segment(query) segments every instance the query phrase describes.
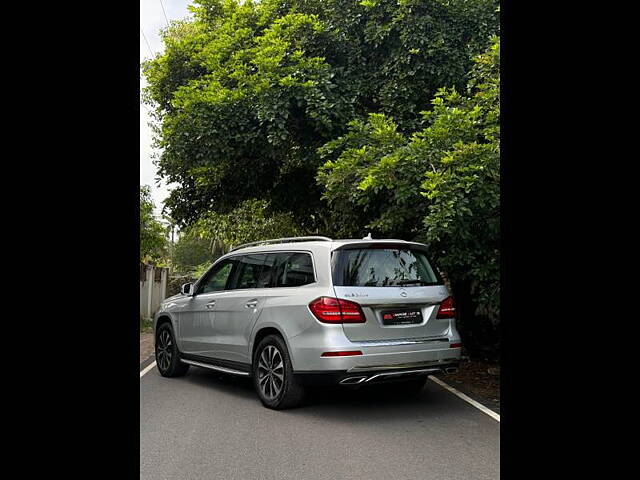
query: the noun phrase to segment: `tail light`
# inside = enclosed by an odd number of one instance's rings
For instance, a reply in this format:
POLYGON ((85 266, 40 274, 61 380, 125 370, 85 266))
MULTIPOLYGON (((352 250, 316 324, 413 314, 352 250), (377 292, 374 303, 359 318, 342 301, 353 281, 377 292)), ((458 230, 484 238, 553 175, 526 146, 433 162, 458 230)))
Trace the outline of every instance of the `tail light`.
POLYGON ((450 296, 441 302, 436 318, 439 319, 446 319, 455 317, 456 310, 454 302, 452 297, 450 296))
POLYGON ((366 319, 359 304, 351 301, 329 297, 320 297, 309 304, 310 310, 318 320, 324 323, 330 323, 334 324, 345 323, 365 323, 366 319))

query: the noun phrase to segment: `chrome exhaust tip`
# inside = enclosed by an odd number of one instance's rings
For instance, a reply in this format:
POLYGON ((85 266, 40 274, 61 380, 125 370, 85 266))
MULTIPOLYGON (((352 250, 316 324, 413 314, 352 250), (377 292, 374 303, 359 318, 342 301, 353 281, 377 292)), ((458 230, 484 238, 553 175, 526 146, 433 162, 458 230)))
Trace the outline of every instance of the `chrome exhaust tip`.
POLYGON ((447 374, 453 374, 458 372, 458 368, 456 367, 447 367, 445 370, 447 374))
POLYGON ((349 377, 342 380, 339 383, 343 385, 356 385, 361 383, 365 381, 367 378, 366 376, 358 376, 354 377, 349 377))

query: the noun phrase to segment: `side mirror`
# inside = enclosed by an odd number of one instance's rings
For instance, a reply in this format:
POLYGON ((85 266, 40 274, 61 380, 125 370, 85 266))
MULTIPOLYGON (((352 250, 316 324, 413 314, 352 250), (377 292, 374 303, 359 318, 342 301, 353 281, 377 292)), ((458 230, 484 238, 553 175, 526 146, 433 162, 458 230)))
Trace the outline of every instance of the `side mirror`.
POLYGON ((193 289, 194 285, 191 283, 186 283, 181 286, 181 292, 183 295, 192 296, 193 294, 193 289))

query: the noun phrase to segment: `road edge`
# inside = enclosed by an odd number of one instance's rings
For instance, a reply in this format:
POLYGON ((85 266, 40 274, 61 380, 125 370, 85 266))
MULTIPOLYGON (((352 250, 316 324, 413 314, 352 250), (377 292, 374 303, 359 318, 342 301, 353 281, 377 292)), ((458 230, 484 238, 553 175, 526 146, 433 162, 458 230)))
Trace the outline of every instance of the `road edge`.
POLYGON ((429 379, 443 388, 447 390, 492 418, 500 423, 500 414, 494 411, 488 407, 477 401, 453 387, 449 385, 440 379, 431 375, 429 379))
POLYGON ((140 370, 141 372, 145 369, 152 363, 154 363, 155 359, 155 355, 153 354, 150 355, 144 360, 140 363, 140 370))

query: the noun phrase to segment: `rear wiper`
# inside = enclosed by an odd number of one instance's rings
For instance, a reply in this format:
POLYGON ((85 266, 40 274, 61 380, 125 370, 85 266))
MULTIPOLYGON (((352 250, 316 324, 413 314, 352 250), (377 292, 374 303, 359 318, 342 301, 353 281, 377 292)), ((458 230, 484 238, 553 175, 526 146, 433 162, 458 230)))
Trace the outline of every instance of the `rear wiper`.
POLYGON ((415 279, 411 280, 401 280, 395 283, 398 285, 407 285, 414 284, 423 285, 427 285, 430 283, 421 280, 415 279))

